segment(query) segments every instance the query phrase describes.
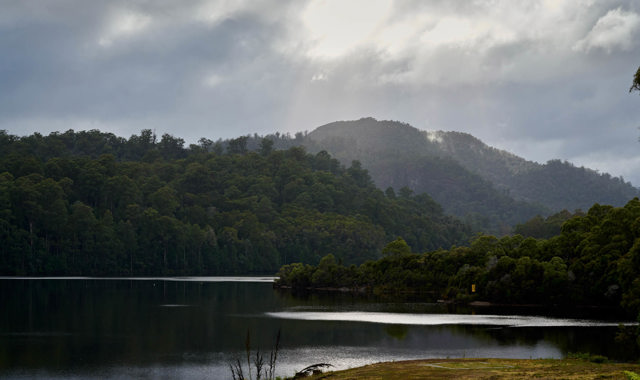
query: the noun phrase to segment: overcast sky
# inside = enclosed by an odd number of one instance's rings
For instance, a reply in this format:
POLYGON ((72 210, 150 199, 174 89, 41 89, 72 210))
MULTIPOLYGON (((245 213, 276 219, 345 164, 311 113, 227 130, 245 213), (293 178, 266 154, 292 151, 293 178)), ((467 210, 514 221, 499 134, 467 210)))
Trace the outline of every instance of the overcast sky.
POLYGON ((422 130, 451 130, 469 132, 489 144, 541 163, 557 157, 624 178, 640 186, 640 95, 627 93, 640 62, 640 1, 536 0, 437 1, 337 0, 301 1, 268 0, 190 1, 151 0, 129 1, 43 0, 0 0, 0 128, 20 136, 38 132, 97 129, 128 137, 146 128, 155 129, 157 134, 170 133, 191 143, 202 137, 216 139, 256 133, 309 131, 328 122, 372 116, 378 119, 404 121, 422 130))

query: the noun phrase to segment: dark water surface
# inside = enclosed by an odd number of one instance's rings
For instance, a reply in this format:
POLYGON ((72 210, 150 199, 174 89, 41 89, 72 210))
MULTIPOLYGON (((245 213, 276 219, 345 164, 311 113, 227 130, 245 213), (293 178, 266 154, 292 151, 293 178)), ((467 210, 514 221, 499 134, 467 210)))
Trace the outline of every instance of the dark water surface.
POLYGON ((561 358, 572 352, 590 352, 621 359, 629 353, 614 341, 618 320, 606 313, 591 311, 572 312, 552 310, 515 309, 453 309, 432 303, 416 302, 409 303, 339 294, 312 295, 294 298, 290 293, 273 290, 269 279, 221 278, 161 279, 5 279, 0 279, 0 378, 198 378, 229 379, 228 363, 236 357, 243 357, 246 334, 250 331, 251 346, 267 353, 271 350, 278 328, 282 331, 277 373, 288 376, 310 364, 328 362, 341 369, 374 362, 418 358, 468 357, 561 358))

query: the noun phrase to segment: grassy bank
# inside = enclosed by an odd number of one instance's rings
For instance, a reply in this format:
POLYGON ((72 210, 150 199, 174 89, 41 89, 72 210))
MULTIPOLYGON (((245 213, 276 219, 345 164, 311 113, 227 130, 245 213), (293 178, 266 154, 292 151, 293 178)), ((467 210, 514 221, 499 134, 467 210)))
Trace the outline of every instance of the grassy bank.
POLYGON ((342 371, 329 372, 311 377, 309 379, 352 380, 381 379, 389 380, 426 379, 450 379, 454 378, 458 380, 471 379, 579 379, 631 379, 624 371, 640 372, 640 365, 625 363, 594 363, 586 360, 572 359, 559 360, 551 359, 524 360, 518 359, 430 359, 395 362, 380 363, 342 371))

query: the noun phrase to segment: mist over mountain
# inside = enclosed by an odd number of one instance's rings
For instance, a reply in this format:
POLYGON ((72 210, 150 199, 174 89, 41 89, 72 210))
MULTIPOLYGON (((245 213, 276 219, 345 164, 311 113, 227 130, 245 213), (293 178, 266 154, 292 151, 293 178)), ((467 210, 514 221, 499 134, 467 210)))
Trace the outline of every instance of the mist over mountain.
POLYGON ((464 167, 490 181, 500 190, 507 190, 513 198, 530 202, 539 203, 555 211, 564 209, 571 210, 579 209, 586 210, 596 203, 622 206, 630 199, 639 195, 640 190, 620 177, 614 177, 607 173, 601 173, 585 167, 576 167, 570 162, 553 159, 544 164, 528 161, 509 152, 491 147, 471 135, 465 133, 436 131, 438 132, 424 132, 429 140, 434 141, 444 156, 450 157, 461 163, 464 167))
POLYGON ((536 215, 547 215, 560 210, 587 209, 596 203, 620 206, 640 194, 639 190, 623 179, 558 160, 551 160, 544 164, 528 161, 509 152, 491 147, 469 134, 457 132, 431 131, 421 131, 407 124, 394 121, 379 121, 370 117, 354 121, 340 121, 321 126, 304 136, 296 136, 310 152, 325 150, 345 164, 357 159, 370 173, 377 186, 384 189, 388 187, 398 189, 406 186, 417 193, 426 192, 448 212, 493 232, 505 232, 509 227, 526 220, 536 215))

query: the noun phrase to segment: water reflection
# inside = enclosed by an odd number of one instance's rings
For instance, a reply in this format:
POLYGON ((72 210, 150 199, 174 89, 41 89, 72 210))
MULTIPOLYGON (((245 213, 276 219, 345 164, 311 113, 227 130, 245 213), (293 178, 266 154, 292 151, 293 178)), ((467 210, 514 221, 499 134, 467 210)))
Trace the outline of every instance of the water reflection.
MULTIPOLYGON (((375 312, 315 312, 301 311, 292 311, 271 312, 266 314, 273 318, 322 321, 341 321, 413 325, 470 325, 516 327, 614 327, 625 322, 621 321, 616 322, 576 319, 566 319, 538 316, 494 315, 433 314, 422 314, 375 312)), ((635 323, 626 323, 630 325, 635 323)))
POLYGON ((611 357, 622 357, 629 353, 614 342, 615 322, 549 324, 550 320, 562 320, 564 316, 544 319, 545 323, 529 323, 539 317, 506 315, 495 310, 490 312, 500 324, 460 322, 467 319, 479 320, 480 310, 454 310, 449 306, 428 302, 405 303, 372 297, 361 297, 348 294, 309 295, 299 298, 287 292, 274 291, 269 282, 219 280, 210 278, 200 281, 189 279, 104 280, 88 279, 43 280, 0 279, 0 377, 42 378, 47 377, 72 378, 204 378, 225 378, 228 374, 227 363, 244 350, 244 339, 249 329, 253 347, 269 352, 278 329, 282 329, 282 349, 278 366, 280 375, 291 375, 295 370, 316 362, 330 362, 340 368, 380 361, 433 357, 562 357, 568 352, 589 351, 611 357), (457 319, 458 324, 423 323, 443 316, 448 320, 457 319))

